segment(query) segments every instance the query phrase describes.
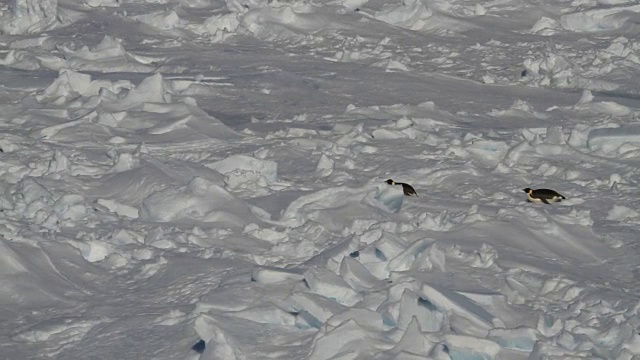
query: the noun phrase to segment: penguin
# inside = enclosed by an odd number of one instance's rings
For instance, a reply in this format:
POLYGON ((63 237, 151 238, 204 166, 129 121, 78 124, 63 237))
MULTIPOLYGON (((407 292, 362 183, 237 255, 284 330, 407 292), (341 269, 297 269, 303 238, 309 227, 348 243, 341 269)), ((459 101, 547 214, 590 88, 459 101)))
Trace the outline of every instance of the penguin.
POLYGON ((549 204, 557 202, 566 199, 566 197, 553 190, 549 189, 536 189, 526 188, 522 190, 527 193, 527 202, 549 204))
POLYGON ((416 197, 418 196, 416 192, 412 186, 406 183, 396 182, 392 179, 388 179, 387 181, 386 179, 386 183, 390 185, 400 185, 402 186, 404 195, 409 196, 415 195, 416 197))

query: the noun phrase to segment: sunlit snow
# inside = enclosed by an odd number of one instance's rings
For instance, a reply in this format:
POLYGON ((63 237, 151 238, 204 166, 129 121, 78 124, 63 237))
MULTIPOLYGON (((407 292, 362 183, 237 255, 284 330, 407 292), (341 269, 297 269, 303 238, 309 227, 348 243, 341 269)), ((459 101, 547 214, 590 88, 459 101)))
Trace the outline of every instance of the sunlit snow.
POLYGON ((0 359, 383 360, 481 360, 640 359, 640 293, 638 286, 640 207, 638 192, 640 169, 640 6, 629 0, 524 1, 362 0, 11 0, 0 5, 0 359), (568 198, 553 205, 528 203, 524 188, 552 188, 568 198), (386 184, 387 179, 411 184, 420 197, 405 197, 401 186, 386 184))

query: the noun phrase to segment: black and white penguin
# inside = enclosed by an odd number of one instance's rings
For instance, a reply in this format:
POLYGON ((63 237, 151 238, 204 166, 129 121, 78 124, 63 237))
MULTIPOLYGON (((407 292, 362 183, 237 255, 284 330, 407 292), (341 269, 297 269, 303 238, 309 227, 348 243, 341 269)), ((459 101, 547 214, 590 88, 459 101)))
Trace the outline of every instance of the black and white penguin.
POLYGON ((527 193, 527 202, 549 204, 557 202, 566 199, 566 197, 553 190, 549 189, 536 189, 526 188, 522 190, 527 193))
POLYGON ((412 196, 413 195, 418 196, 416 192, 412 186, 406 183, 398 182, 393 181, 395 180, 389 179, 385 181, 387 182, 386 183, 390 185, 400 185, 402 186, 404 195, 408 196, 412 196))

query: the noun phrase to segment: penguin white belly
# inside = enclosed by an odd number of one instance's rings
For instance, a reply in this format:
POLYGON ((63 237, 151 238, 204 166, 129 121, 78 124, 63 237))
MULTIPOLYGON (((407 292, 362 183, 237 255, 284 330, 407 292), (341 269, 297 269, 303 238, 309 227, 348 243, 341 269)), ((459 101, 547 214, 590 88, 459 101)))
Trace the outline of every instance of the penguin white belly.
MULTIPOLYGON (((539 204, 544 203, 540 198, 535 198, 529 194, 527 195, 528 199, 529 203, 530 202, 539 204)), ((554 203, 558 202, 563 199, 562 198, 558 196, 554 196, 554 197, 546 199, 549 203, 554 203)))
POLYGON ((528 197, 528 201, 534 203, 541 204, 544 202, 541 199, 537 198, 530 197, 532 196, 530 195, 526 196, 528 197))

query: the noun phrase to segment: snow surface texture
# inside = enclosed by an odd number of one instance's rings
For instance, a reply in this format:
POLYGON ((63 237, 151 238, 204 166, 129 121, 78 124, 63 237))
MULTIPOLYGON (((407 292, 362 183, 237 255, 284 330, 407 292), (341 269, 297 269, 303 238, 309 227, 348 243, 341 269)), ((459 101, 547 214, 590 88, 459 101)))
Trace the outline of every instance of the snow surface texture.
POLYGON ((0 4, 0 353, 2 359, 314 359, 447 359, 640 359, 637 233, 640 229, 639 175, 640 7, 631 0, 537 1, 337 0, 333 1, 187 0, 16 0, 0 4), (553 206, 526 203, 525 187, 556 189, 568 199, 553 206), (404 197, 401 188, 383 183, 388 178, 412 184, 421 197, 404 197))

